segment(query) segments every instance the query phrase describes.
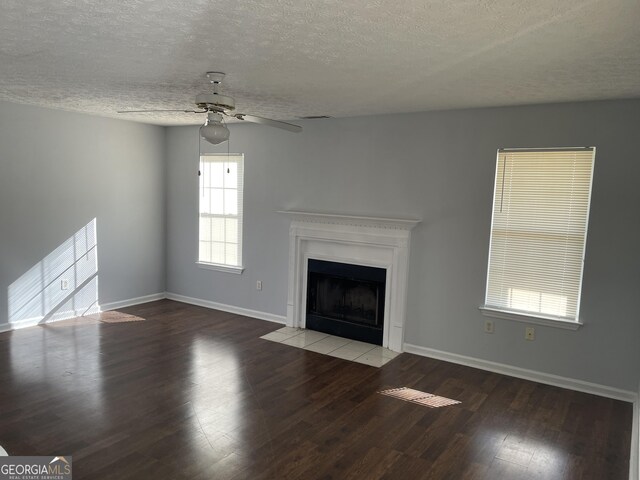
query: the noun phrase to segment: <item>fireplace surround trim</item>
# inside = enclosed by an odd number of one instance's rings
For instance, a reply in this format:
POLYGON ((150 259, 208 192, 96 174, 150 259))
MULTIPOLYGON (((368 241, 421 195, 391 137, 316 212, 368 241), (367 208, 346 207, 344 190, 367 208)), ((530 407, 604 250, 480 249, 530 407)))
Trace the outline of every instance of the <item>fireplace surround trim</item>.
POLYGON ((289 211, 279 211, 291 218, 289 233, 288 295, 287 308, 287 326, 304 329, 306 320, 307 267, 309 258, 359 265, 378 267, 386 270, 383 346, 397 352, 402 352, 406 314, 406 303, 410 238, 411 230, 421 221, 412 219, 398 219, 340 215, 320 213, 289 211))

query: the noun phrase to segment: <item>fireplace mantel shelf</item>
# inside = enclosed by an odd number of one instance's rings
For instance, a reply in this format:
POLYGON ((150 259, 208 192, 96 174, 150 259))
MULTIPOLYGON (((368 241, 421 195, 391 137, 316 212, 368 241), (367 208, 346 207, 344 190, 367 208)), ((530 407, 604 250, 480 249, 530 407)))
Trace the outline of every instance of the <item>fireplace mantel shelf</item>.
POLYGON ((278 213, 285 214, 295 220, 316 223, 335 224, 382 228, 406 230, 411 230, 422 220, 414 219, 387 218, 360 216, 342 215, 336 214, 293 211, 278 211, 278 213))

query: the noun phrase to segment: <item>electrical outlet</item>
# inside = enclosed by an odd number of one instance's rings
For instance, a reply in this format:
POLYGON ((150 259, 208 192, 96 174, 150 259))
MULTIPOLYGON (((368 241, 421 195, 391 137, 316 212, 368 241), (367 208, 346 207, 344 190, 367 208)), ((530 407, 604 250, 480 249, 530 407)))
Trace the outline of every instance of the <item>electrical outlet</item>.
POLYGON ((535 329, 532 327, 526 327, 525 330, 525 339, 528 340, 532 341, 535 340, 535 329))
POLYGON ((262 290, 262 281, 258 280, 256 284, 256 289, 260 291, 262 290))
POLYGON ((61 289, 61 290, 65 290, 69 289, 69 280, 67 279, 61 279, 60 285, 61 289))
POLYGON ((494 333, 494 322, 491 320, 485 320, 484 327, 485 334, 486 333, 494 333))

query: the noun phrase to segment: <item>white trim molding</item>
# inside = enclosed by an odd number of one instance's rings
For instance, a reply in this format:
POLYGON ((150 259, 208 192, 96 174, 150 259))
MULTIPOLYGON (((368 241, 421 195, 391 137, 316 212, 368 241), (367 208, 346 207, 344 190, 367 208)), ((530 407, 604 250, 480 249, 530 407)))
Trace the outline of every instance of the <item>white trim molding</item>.
POLYGON ((0 325, 0 333, 47 323, 52 323, 58 321, 90 314, 99 313, 103 311, 114 310, 126 307, 147 303, 158 300, 167 299, 217 310, 285 325, 287 317, 279 315, 211 301, 177 294, 169 292, 164 292, 102 304, 100 305, 96 304, 89 309, 81 312, 66 312, 56 315, 55 320, 50 318, 47 322, 42 322, 42 318, 35 318, 23 320, 18 323, 0 325))
POLYGON ((126 307, 150 302, 164 299, 166 297, 164 292, 160 293, 157 293, 118 301, 101 304, 100 311, 113 310, 126 307))
POLYGON ((8 331, 36 326, 49 324, 85 315, 95 314, 101 312, 101 306, 95 303, 87 308, 57 312, 45 319, 43 316, 28 318, 13 322, 0 326, 0 333, 8 331))
POLYGON ((344 215, 325 213, 319 213, 295 211, 278 211, 277 213, 285 214, 290 217, 295 221, 311 223, 358 226, 367 227, 392 229, 411 230, 422 221, 415 219, 401 219, 372 217, 344 215))
POLYGON ((166 292, 164 298, 184 303, 195 305, 226 312, 249 317, 281 324, 286 324, 286 317, 266 312, 258 311, 236 306, 224 304, 202 299, 182 295, 169 292, 166 292))
POLYGON ((420 220, 353 216, 293 211, 278 211, 292 218, 289 233, 289 253, 287 319, 287 326, 305 329, 306 323, 306 298, 308 259, 315 259, 382 268, 386 270, 384 324, 382 346, 401 353, 403 345, 406 309, 410 239, 411 230, 418 224, 420 220))
POLYGON ((217 264, 210 263, 197 261, 196 263, 199 268, 210 270, 225 272, 225 273, 242 274, 245 269, 241 266, 236 266, 217 264))
POLYGON ((616 388, 584 381, 531 370, 472 357, 442 351, 426 347, 405 343, 404 348, 405 352, 411 353, 435 359, 467 366, 505 375, 572 390, 629 402, 637 402, 637 393, 616 388))
POLYGON ((95 303, 88 308, 57 312, 44 321, 44 317, 36 317, 25 319, 11 323, 0 325, 0 333, 19 329, 48 324, 83 316, 99 313, 103 311, 112 310, 159 300, 166 298, 164 292, 154 294, 101 304, 95 303))
POLYGON ((480 306, 479 309, 484 316, 502 319, 517 321, 523 323, 534 324, 570 330, 576 330, 584 324, 578 321, 566 320, 561 318, 557 318, 540 314, 526 313, 500 309, 486 306, 480 306))

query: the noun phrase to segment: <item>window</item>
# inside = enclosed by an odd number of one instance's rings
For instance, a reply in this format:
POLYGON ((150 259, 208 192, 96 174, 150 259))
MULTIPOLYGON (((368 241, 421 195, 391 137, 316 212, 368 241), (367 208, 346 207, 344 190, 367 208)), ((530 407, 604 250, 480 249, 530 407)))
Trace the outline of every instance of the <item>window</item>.
POLYGON ((498 150, 486 294, 483 314, 570 328, 577 328, 579 324, 579 308, 595 148, 572 148, 570 149, 498 150))
POLYGON ((201 156, 200 161, 199 230, 199 247, 198 262, 203 266, 226 271, 241 273, 242 269, 242 221, 243 191, 243 154, 208 154, 201 156))

